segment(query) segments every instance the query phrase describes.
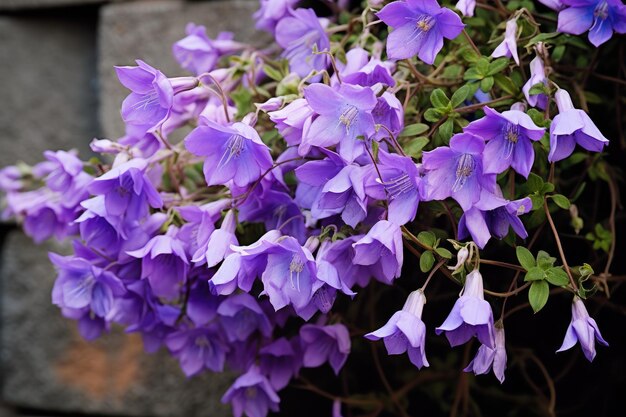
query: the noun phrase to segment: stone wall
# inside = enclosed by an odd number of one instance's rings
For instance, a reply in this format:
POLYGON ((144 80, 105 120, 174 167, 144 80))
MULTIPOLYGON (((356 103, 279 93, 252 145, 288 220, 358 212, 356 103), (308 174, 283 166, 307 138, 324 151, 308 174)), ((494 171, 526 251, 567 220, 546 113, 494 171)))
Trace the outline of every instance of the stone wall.
MULTIPOLYGON (((115 138, 123 133, 118 107, 126 93, 117 83, 112 66, 131 64, 136 57, 158 66, 167 74, 180 75, 170 52, 172 42, 183 37, 187 21, 206 25, 212 37, 222 30, 235 31, 239 40, 259 43, 251 16, 258 4, 255 0, 172 1, 34 0, 0 0, 0 76, 3 80, 0 97, 3 107, 0 113, 0 167, 22 161, 33 163, 41 159, 44 149, 79 149, 83 155, 88 152, 88 143, 95 137, 115 138)), ((144 353, 139 336, 124 334, 119 328, 94 343, 87 343, 78 336, 74 322, 64 319, 49 299, 55 273, 47 259, 47 251, 67 252, 67 246, 49 243, 37 247, 12 224, 0 224, 0 347, 1 383, 0 416, 29 411, 51 415, 62 413, 132 416, 228 416, 231 412, 218 401, 232 379, 228 376, 208 375, 187 379, 166 352, 149 355, 144 353)))

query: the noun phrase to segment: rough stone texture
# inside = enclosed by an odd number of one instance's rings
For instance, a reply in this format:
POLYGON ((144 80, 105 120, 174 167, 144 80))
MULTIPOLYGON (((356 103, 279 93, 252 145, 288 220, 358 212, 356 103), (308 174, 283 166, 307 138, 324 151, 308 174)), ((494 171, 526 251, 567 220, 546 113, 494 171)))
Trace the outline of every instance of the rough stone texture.
POLYGON ((59 411, 133 416, 194 417, 213 417, 230 416, 230 410, 220 404, 220 398, 231 382, 229 375, 207 375, 186 380, 175 361, 164 350, 155 355, 147 355, 143 350, 140 338, 136 335, 124 335, 119 329, 95 342, 86 342, 77 334, 75 322, 62 318, 59 310, 49 302, 55 273, 47 258, 47 251, 67 251, 66 247, 54 243, 36 247, 21 232, 13 231, 8 234, 0 261, 1 304, 1 355, 3 370, 2 398, 7 404, 44 409, 48 412, 59 411))
POLYGON ((97 15, 94 10, 82 10, 68 17, 67 13, 53 12, 46 15, 20 15, 0 17, 0 77, 3 81, 0 90, 0 102, 3 106, 0 112, 0 167, 22 160, 28 163, 33 163, 43 159, 42 152, 47 149, 64 149, 79 148, 82 153, 87 151, 89 141, 98 134, 97 107, 96 37, 95 30, 97 15))
POLYGON ((235 31, 237 40, 251 43, 257 46, 266 44, 270 40, 255 29, 252 14, 258 9, 258 0, 228 0, 193 3, 156 1, 143 3, 132 3, 109 5, 102 8, 100 24, 99 40, 100 60, 99 66, 101 85, 101 105, 100 120, 105 136, 113 139, 125 134, 119 111, 121 103, 128 92, 119 84, 113 68, 116 65, 134 65, 134 59, 141 59, 152 65, 156 66, 167 75, 172 76, 186 75, 173 58, 171 51, 171 44, 185 36, 185 27, 188 22, 205 25, 209 36, 214 37, 221 31, 235 31))

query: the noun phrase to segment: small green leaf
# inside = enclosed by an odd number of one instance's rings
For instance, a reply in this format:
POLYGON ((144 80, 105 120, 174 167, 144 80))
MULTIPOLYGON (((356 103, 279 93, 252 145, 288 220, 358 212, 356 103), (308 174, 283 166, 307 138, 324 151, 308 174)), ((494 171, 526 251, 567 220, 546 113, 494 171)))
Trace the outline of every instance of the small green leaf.
POLYGON ((481 57, 476 63, 476 67, 479 72, 483 75, 487 75, 487 74, 489 70, 489 62, 487 58, 481 57))
POLYGON ((530 173, 530 174, 527 181, 527 186, 530 192, 537 192, 541 191, 542 188, 544 183, 543 179, 537 175, 533 173, 530 173))
POLYGON ((467 81, 474 80, 482 80, 485 76, 479 72, 476 68, 473 67, 464 72, 464 80, 469 80, 467 81))
POLYGON ((416 136, 421 134, 429 130, 429 126, 425 124, 421 123, 417 123, 406 126, 403 130, 399 135, 399 137, 416 136))
POLYGON ((570 208, 571 204, 568 198, 560 194, 555 194, 551 196, 550 196, 554 202, 558 206, 563 209, 567 209, 566 210, 570 208))
POLYGON ((426 246, 430 247, 434 247, 437 239, 434 233, 433 233, 429 231, 423 231, 419 233, 417 237, 418 241, 426 246))
POLYGON ((465 101, 468 96, 470 89, 466 84, 455 91, 452 96, 450 100, 450 102, 453 108, 457 107, 465 101))
POLYGON ((419 158, 421 154, 422 149, 429 143, 429 139, 425 136, 421 136, 414 139, 408 142, 407 144, 402 147, 406 154, 415 158, 419 158))
POLYGON ((545 273, 546 279, 550 284, 557 286, 566 286, 569 282, 569 278, 566 272, 560 267, 549 268, 545 273))
POLYGON ((442 119, 443 115, 443 111, 442 113, 439 109, 432 108, 428 108, 424 114, 424 119, 428 121, 433 123, 437 122, 442 119))
POLYGON ((509 59, 507 58, 499 58, 489 63, 489 64, 487 72, 487 75, 494 75, 499 73, 509 66, 509 59))
POLYGON ((433 266, 435 262, 435 258, 432 251, 424 251, 420 257, 420 270, 425 273, 426 272, 430 271, 433 266))
POLYGON ((539 42, 545 42, 545 41, 556 37, 560 35, 560 33, 556 32, 552 33, 541 33, 531 38, 525 46, 525 48, 529 48, 533 45, 539 42))
POLYGON ((537 265, 544 270, 546 270, 552 267, 556 261, 556 258, 549 255, 547 252, 540 250, 537 255, 537 265))
POLYGON ((552 59, 557 62, 559 62, 562 58, 566 49, 565 45, 559 45, 554 48, 554 49, 552 53, 552 59))
POLYGON ((278 70, 269 65, 264 65, 263 70, 267 76, 274 80, 279 82, 283 80, 284 79, 284 75, 278 70))
POLYGON ((459 54, 466 62, 471 63, 476 63, 480 57, 472 48, 468 47, 463 47, 459 52, 459 54))
POLYGON ((438 88, 438 89, 433 90, 430 96, 430 100, 433 106, 438 109, 445 109, 448 105, 450 102, 450 100, 446 95, 443 90, 438 88))
POLYGON ((525 273, 524 281, 528 282, 529 281, 537 281, 542 280, 546 278, 545 273, 542 269, 536 266, 531 268, 530 268, 526 274, 525 273))
POLYGON ((519 91, 518 87, 514 84, 512 80, 503 74, 495 74, 493 77, 495 81, 495 84, 505 92, 512 95, 516 95, 519 91))
POLYGON ((485 78, 480 82, 480 89, 484 92, 489 92, 492 88, 494 84, 494 78, 491 76, 489 76, 485 78))
POLYGON ((535 313, 539 312, 545 305, 547 302, 549 294, 549 286, 546 281, 540 280, 542 281, 535 281, 531 284, 530 289, 528 294, 529 302, 532 308, 535 313))
POLYGON ((541 194, 545 194, 553 192, 555 188, 554 184, 548 182, 543 184, 541 190, 540 189, 541 194))
POLYGON ((440 247, 439 247, 434 250, 440 255, 440 256, 447 259, 451 259, 452 257, 452 253, 448 250, 444 248, 440 247))
POLYGON ((441 135, 443 139, 448 140, 452 137, 453 133, 454 122, 453 119, 448 119, 439 127, 438 131, 440 135, 441 135))
POLYGON ((526 248, 521 246, 517 246, 516 251, 517 258, 521 266, 528 271, 532 268, 536 266, 535 259, 531 252, 526 248))

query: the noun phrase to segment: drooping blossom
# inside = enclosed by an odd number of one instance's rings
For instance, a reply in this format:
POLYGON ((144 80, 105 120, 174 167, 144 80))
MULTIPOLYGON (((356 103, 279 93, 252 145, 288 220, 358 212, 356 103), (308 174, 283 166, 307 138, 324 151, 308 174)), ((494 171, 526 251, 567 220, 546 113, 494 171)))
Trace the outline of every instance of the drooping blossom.
POLYGON ((561 352, 569 349, 579 342, 585 356, 590 362, 594 359, 596 354, 595 343, 596 340, 605 347, 609 345, 603 338, 595 320, 589 316, 588 312, 582 300, 577 296, 575 296, 572 305, 572 318, 567 330, 562 346, 556 352, 561 352))
POLYGON ((437 55, 443 46, 443 39, 455 39, 462 31, 464 26, 457 14, 445 7, 440 7, 436 0, 408 0, 406 1, 395 1, 385 6, 377 15, 383 22, 394 29, 387 38, 387 53, 391 59, 406 59, 417 55, 425 64, 433 64, 437 55))
POLYGON ((230 246, 239 244, 235 234, 236 224, 235 215, 233 210, 229 210, 226 214, 219 229, 217 229, 211 233, 206 243, 206 251, 203 253, 199 253, 198 256, 192 259, 193 262, 206 262, 208 267, 213 267, 220 263, 231 251, 230 246))
POLYGON ((298 372, 302 364, 302 360, 298 337, 290 341, 283 337, 274 340, 272 343, 262 347, 259 351, 259 365, 262 373, 268 376, 268 379, 276 391, 280 390, 287 386, 289 382, 298 372))
POLYGON ((319 366, 328 361, 336 375, 338 374, 346 361, 351 349, 351 342, 348 330, 343 324, 321 325, 306 324, 301 327, 300 332, 300 338, 302 342, 303 354, 303 365, 306 367, 317 367, 319 366))
POLYGON ((366 334, 365 337, 371 340, 379 340, 383 338, 388 354, 393 355, 408 353, 410 361, 417 367, 429 366, 425 353, 425 343, 426 329, 425 325, 421 319, 423 307, 426 301, 426 299, 422 290, 417 290, 410 293, 402 309, 394 314, 383 327, 373 332, 366 334))
POLYGON ((302 77, 306 76, 312 71, 320 71, 326 68, 329 62, 329 57, 323 53, 315 53, 314 50, 319 51, 330 51, 330 42, 322 24, 327 22, 325 19, 319 19, 312 9, 297 8, 297 9, 288 11, 288 15, 282 18, 276 26, 275 31, 276 42, 285 49, 282 56, 289 61, 291 71, 296 73, 302 77))
POLYGON ((495 340, 493 315, 491 307, 488 302, 484 300, 483 285, 483 280, 479 270, 474 270, 467 275, 464 287, 459 298, 443 324, 436 329, 437 334, 444 332, 451 346, 457 346, 465 343, 475 336, 477 337, 480 342, 490 348, 495 348, 495 340))
POLYGON ((603 136, 594 123, 584 111, 579 109, 575 109, 569 94, 566 90, 560 89, 555 94, 555 100, 559 110, 559 115, 555 116, 550 127, 550 151, 548 157, 549 162, 555 162, 569 157, 577 144, 589 151, 596 152, 601 152, 604 146, 608 145, 609 140, 603 136))
POLYGON ((167 335, 165 339, 165 343, 173 355, 179 359, 181 368, 187 377, 200 373, 204 368, 217 372, 223 371, 228 346, 225 341, 221 339, 219 330, 215 324, 205 327, 201 327, 190 329, 183 329, 175 331, 167 335))
POLYGON ((238 187, 245 187, 259 178, 261 174, 272 166, 272 160, 269 149, 263 142, 254 128, 242 122, 236 122, 229 126, 223 126, 204 119, 205 124, 194 129, 185 139, 185 147, 195 155, 205 156, 204 167, 205 179, 208 185, 223 185, 231 181, 238 187))
POLYGON ((260 0, 260 8, 254 13, 253 17, 256 23, 256 28, 273 34, 277 23, 283 18, 289 15, 289 10, 294 7, 299 0, 260 0))
POLYGON ((358 265, 369 266, 372 274, 380 281, 389 284, 396 278, 400 276, 403 260, 403 256, 402 233, 398 224, 385 220, 380 220, 372 227, 366 235, 352 245, 355 251, 353 262, 358 265))
POLYGON ((404 108, 402 104, 394 94, 389 91, 385 91, 381 96, 377 98, 377 103, 375 107, 372 111, 372 115, 376 124, 384 127, 379 128, 374 137, 377 140, 390 137, 390 132, 396 137, 404 128, 404 108))
POLYGON ((355 285, 365 288, 369 282, 371 277, 369 266, 363 265, 359 265, 353 262, 356 254, 353 244, 359 241, 364 235, 354 235, 346 238, 334 241, 326 241, 321 245, 317 255, 318 264, 321 262, 326 262, 334 266, 339 278, 344 287, 351 288, 355 285))
POLYGON ((140 60, 136 60, 137 66, 115 67, 119 79, 122 85, 132 91, 122 103, 121 114, 127 128, 127 133, 142 137, 146 132, 158 129, 168 117, 173 104, 174 94, 198 86, 198 80, 194 77, 167 78, 163 73, 140 60))
POLYGON ((530 95, 530 91, 533 86, 537 84, 542 84, 547 85, 547 79, 542 58, 540 56, 536 56, 530 63, 530 70, 531 74, 529 79, 524 85, 522 89, 523 92, 529 105, 533 107, 537 107, 543 110, 548 106, 548 98, 544 93, 530 95))
POLYGON ((483 344, 479 348, 477 354, 464 370, 466 372, 474 372, 475 375, 486 374, 493 368, 493 372, 500 382, 503 383, 505 378, 504 372, 506 368, 506 364, 507 358, 505 346, 505 333, 501 320, 494 325, 495 339, 495 347, 491 348, 483 344))
POLYGON ((302 139, 303 131, 305 126, 310 124, 314 114, 306 99, 302 98, 298 98, 283 108, 269 113, 270 119, 276 124, 276 128, 289 146, 299 145, 302 139))
POLYGON ((263 311, 254 297, 247 293, 232 295, 221 302, 216 312, 220 315, 223 328, 229 342, 243 342, 249 339, 252 334, 256 331, 266 337, 271 337, 272 327, 268 318, 263 311))
POLYGON ((510 19, 506 24, 504 39, 496 48, 491 55, 493 58, 502 57, 513 58, 517 65, 519 65, 519 57, 517 51, 517 24, 516 19, 510 19))
POLYGON ((476 4, 476 0, 460 0, 456 3, 455 8, 459 10, 463 16, 467 16, 472 17, 474 14, 474 12, 476 4))
POLYGON ((562 0, 537 0, 541 3, 552 10, 559 11, 566 7, 568 7, 564 4, 563 4, 562 0))
POLYGON ((560 11, 558 17, 557 30, 561 32, 579 35, 588 30, 589 32, 588 37, 590 42, 597 47, 609 40, 614 32, 622 34, 626 32, 626 5, 620 0, 561 0, 561 3, 567 7, 560 11))
MULTIPOLYGON (((372 56, 371 58, 367 51, 360 47, 356 47, 346 52, 346 64, 339 62, 337 64, 341 81, 346 83, 364 86, 373 86, 379 83, 388 86, 395 86, 395 81, 391 75, 396 65, 390 61, 383 61, 378 57, 372 56)), ((333 85, 339 82, 338 76, 333 76, 332 81, 333 85)))
POLYGON ((299 150, 301 155, 306 155, 309 151, 311 146, 327 147, 339 144, 339 153, 346 161, 351 162, 364 152, 364 140, 357 140, 358 136, 367 137, 374 133, 374 120, 371 112, 378 103, 372 88, 343 84, 336 90, 324 84, 318 83, 308 86, 305 90, 304 95, 310 107, 319 115, 312 123, 301 143, 299 150))
POLYGON ((527 178, 534 162, 535 156, 532 141, 538 141, 543 135, 546 129, 536 126, 530 117, 522 111, 513 107, 501 113, 485 105, 484 109, 485 117, 472 122, 463 130, 481 137, 487 141, 483 155, 483 173, 488 174, 498 174, 504 172, 507 168, 511 167, 521 175, 527 178))
POLYGON ((237 378, 221 399, 221 403, 231 403, 234 417, 240 417, 244 414, 249 417, 266 417, 269 411, 278 412, 280 399, 268 380, 260 371, 257 365, 252 365, 246 373, 237 378))
POLYGON ((448 197, 454 198, 464 210, 467 210, 479 200, 483 188, 490 190, 495 187, 495 174, 483 174, 483 160, 482 156, 485 146, 484 139, 469 133, 458 133, 451 138, 449 147, 439 147, 432 151, 423 152, 422 168, 426 171, 423 179, 424 191, 423 200, 442 200, 448 197))

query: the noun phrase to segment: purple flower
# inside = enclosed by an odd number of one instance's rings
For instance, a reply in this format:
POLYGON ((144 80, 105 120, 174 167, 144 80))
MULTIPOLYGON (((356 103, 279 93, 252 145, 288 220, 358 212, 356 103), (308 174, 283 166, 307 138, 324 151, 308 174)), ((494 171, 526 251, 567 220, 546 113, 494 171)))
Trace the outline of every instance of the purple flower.
POLYGON ((301 352, 299 352, 299 339, 294 339, 294 344, 283 337, 282 337, 265 346, 259 350, 259 363, 262 374, 268 375, 269 381, 275 390, 280 390, 287 386, 289 382, 298 372, 301 366, 301 352))
POLYGON ((541 3, 552 10, 559 11, 566 7, 568 7, 562 3, 562 0, 537 0, 541 3))
POLYGON ((442 200, 448 197, 454 198, 464 210, 467 210, 479 200, 483 188, 490 190, 495 187, 495 174, 487 175, 483 173, 483 160, 482 156, 485 145, 483 139, 470 133, 461 133, 453 136, 450 142, 450 147, 440 147, 428 152, 424 152, 422 167, 426 170, 424 178, 424 200, 442 200))
MULTIPOLYGON (((206 256, 207 248, 214 232, 216 222, 220 220, 222 210, 229 208, 232 203, 230 199, 224 199, 199 206, 193 205, 183 206, 176 209, 186 223, 181 228, 178 235, 187 245, 187 252, 192 255, 192 262, 200 262, 195 259, 202 261, 206 260, 206 256)), ((223 236, 230 237, 230 233, 219 233, 223 236)), ((233 226, 229 226, 228 228, 229 232, 233 226)), ((222 222, 222 228, 224 228, 224 222, 222 222)))
POLYGON ((548 106, 548 97, 544 94, 530 95, 531 87, 537 84, 542 84, 547 85, 548 81, 545 72, 543 61, 540 56, 536 56, 530 63, 530 69, 531 75, 529 79, 525 84, 522 89, 523 92, 529 105, 533 107, 537 107, 543 110, 548 106))
POLYGON ((239 244, 235 235, 236 223, 235 215, 233 210, 229 210, 226 214, 219 229, 212 232, 206 243, 205 252, 203 253, 199 253, 191 260, 194 262, 205 262, 209 268, 218 265, 231 251, 230 246, 239 244))
POLYGON ((403 225, 413 220, 416 214, 420 198, 420 185, 421 181, 416 165, 411 158, 385 152, 381 150, 379 153, 379 159, 378 170, 373 172, 377 174, 379 171, 382 178, 376 176, 375 183, 367 185, 366 192, 371 196, 379 200, 388 200, 388 220, 399 225, 403 225))
POLYGON ((376 125, 382 125, 388 129, 381 128, 373 137, 377 140, 390 137, 387 129, 396 136, 404 129, 404 109, 402 104, 393 93, 386 91, 377 99, 377 103, 372 112, 376 125))
POLYGON ((217 312, 221 317, 221 322, 225 333, 229 342, 244 342, 249 338, 251 334, 258 330, 264 337, 270 337, 272 332, 272 327, 269 320, 253 296, 245 293, 228 296, 218 307, 217 312))
POLYGON ((289 11, 299 0, 260 0, 260 9, 254 13, 253 17, 256 22, 256 28, 273 34, 277 23, 283 18, 289 15, 289 11))
POLYGON ((276 26, 275 31, 276 42, 286 50, 281 55, 289 61, 291 71, 296 73, 302 77, 306 76, 312 71, 319 71, 325 69, 328 65, 329 59, 326 54, 313 53, 315 48, 318 51, 330 51, 330 43, 327 35, 320 21, 312 9, 306 9, 300 8, 295 10, 289 10, 288 15, 280 20, 276 26))
POLYGON ((385 220, 380 220, 374 225, 366 235, 352 245, 355 251, 353 262, 358 265, 371 266, 371 271, 378 280, 389 284, 396 278, 400 276, 403 260, 402 233, 398 224, 385 220))
POLYGON ((305 89, 304 95, 310 107, 319 115, 312 123, 299 149, 300 155, 307 155, 311 146, 327 147, 339 144, 339 153, 346 161, 351 162, 363 153, 364 141, 358 141, 357 136, 369 137, 374 131, 374 120, 371 112, 377 104, 375 95, 371 88, 342 84, 337 91, 324 84, 313 84, 305 89))
POLYGON ((441 8, 436 0, 409 0, 405 1, 395 1, 385 6, 377 15, 383 22, 395 29, 387 37, 387 53, 391 59, 404 59, 411 58, 416 55, 426 64, 433 64, 436 56, 443 46, 443 38, 454 39, 462 32, 464 26, 457 14, 445 7, 441 8))
POLYGON ((590 317, 582 300, 577 296, 575 296, 572 305, 572 318, 567 330, 562 346, 556 352, 561 352, 569 349, 579 342, 585 356, 591 363, 596 356, 595 340, 605 346, 609 345, 603 338, 595 320, 590 317))
POLYGON ((260 371, 256 365, 252 365, 247 372, 239 377, 228 390, 221 399, 222 403, 226 403, 230 402, 232 404, 234 417, 240 417, 244 414, 249 417, 265 417, 269 410, 278 412, 280 399, 266 377, 260 371))
POLYGON ((344 325, 340 324, 326 325, 318 325, 308 324, 301 327, 300 332, 300 336, 304 352, 303 363, 304 367, 317 367, 328 361, 337 375, 346 361, 351 349, 351 342, 348 330, 344 325))
POLYGON ((497 322, 495 325, 495 347, 491 348, 483 344, 479 348, 477 354, 467 367, 463 370, 466 372, 474 372, 475 375, 486 374, 493 368, 493 372, 501 383, 503 383, 505 378, 504 374, 507 358, 505 346, 505 334, 503 326, 501 322, 497 322))
POLYGON ((357 284, 365 289, 370 279, 370 275, 369 266, 358 265, 353 262, 356 251, 353 246, 355 242, 359 241, 362 235, 355 235, 344 239, 333 241, 335 242, 327 241, 323 242, 318 252, 317 257, 318 265, 322 262, 326 262, 334 267, 338 275, 338 278, 345 287, 350 288, 357 284))
POLYGON ((54 152, 50 151, 45 151, 44 155, 48 161, 52 162, 51 170, 45 178, 46 184, 51 190, 59 192, 73 192, 77 191, 71 189, 77 181, 82 186, 86 186, 91 177, 87 174, 83 172, 83 163, 72 153, 61 151, 54 152), (83 176, 89 179, 86 181, 76 178, 80 176, 83 176))
POLYGON ((485 147, 483 155, 483 173, 488 174, 498 174, 504 172, 507 168, 511 167, 521 175, 527 178, 534 162, 535 156, 532 141, 538 141, 543 135, 546 130, 535 125, 530 117, 522 111, 513 109, 500 113, 487 106, 484 107, 485 116, 478 120, 471 122, 463 131, 479 136, 488 141, 485 147))
POLYGON ((255 129, 245 123, 237 122, 229 126, 222 126, 211 121, 205 120, 205 126, 200 126, 193 130, 185 139, 185 146, 193 154, 206 157, 204 164, 204 174, 208 185, 223 185, 232 180, 237 187, 245 187, 258 179, 262 173, 272 166, 272 160, 269 149, 261 140, 255 129))
POLYGON ((481 275, 478 270, 473 270, 466 278, 465 284, 460 297, 456 302, 451 312, 442 325, 435 330, 437 334, 445 332, 451 346, 457 346, 466 343, 471 337, 476 336, 480 342, 490 348, 495 348, 495 343, 493 314, 490 306, 488 302, 484 300, 483 285, 483 280, 481 275))
POLYGON ((456 3, 455 8, 459 10, 463 16, 473 16, 476 4, 476 0, 460 0, 456 3))
POLYGON ((597 47, 609 40, 614 30, 617 33, 626 33, 626 6, 619 0, 561 0, 562 3, 568 7, 559 12, 557 30, 561 32, 579 35, 589 30, 589 40, 593 45, 597 47))
MULTIPOLYGON (((339 62, 337 63, 341 80, 346 83, 363 86, 373 86, 379 83, 388 86, 395 86, 395 81, 391 75, 396 65, 390 61, 382 61, 376 57, 370 58, 369 53, 365 50, 359 47, 355 47, 346 53, 346 64, 339 62)), ((337 76, 333 76, 333 85, 338 82, 337 76)))
POLYGON ((180 294, 181 286, 186 282, 189 269, 189 263, 182 242, 173 236, 176 232, 175 227, 171 226, 166 235, 159 235, 149 240, 147 244, 142 248, 137 250, 126 252, 131 256, 140 259, 142 264, 141 271, 141 278, 147 278, 151 288, 156 296, 174 300, 180 294))
POLYGON ((559 115, 555 116, 550 127, 550 151, 548 157, 549 162, 555 162, 566 158, 571 155, 576 144, 589 151, 596 152, 600 152, 609 142, 598 129, 590 118, 583 110, 575 109, 568 92, 560 88, 555 94, 555 98, 559 111, 559 115))
POLYGON ((299 98, 290 103, 281 110, 274 111, 269 113, 270 119, 276 124, 276 128, 289 146, 298 145, 302 140, 303 130, 305 125, 309 125, 312 119, 314 112, 304 98, 299 98))
POLYGON ((197 374, 206 368, 215 372, 222 372, 228 347, 222 339, 216 326, 213 325, 208 327, 202 327, 186 330, 179 330, 171 333, 165 338, 165 343, 174 356, 178 358, 182 369, 187 377, 197 374))
POLYGON ((519 65, 519 59, 517 51, 517 26, 516 19, 510 19, 506 24, 504 39, 496 48, 491 55, 493 57, 502 57, 513 58, 517 65, 519 65))
POLYGON ((419 368, 425 367, 429 366, 425 353, 425 344, 426 328, 421 318, 423 307, 426 301, 424 294, 422 290, 417 290, 410 293, 401 311, 396 312, 383 327, 371 333, 365 335, 365 337, 371 340, 377 340, 384 339, 384 341, 388 354, 393 355, 401 354, 408 352, 409 358, 412 363, 419 368))
POLYGON ((232 53, 243 47, 243 45, 233 40, 234 35, 230 32, 220 32, 216 39, 213 40, 208 37, 204 26, 188 23, 186 29, 186 37, 174 43, 172 50, 175 58, 183 68, 197 75, 213 70, 220 57, 226 54, 232 53))
POLYGON ((127 66, 123 67, 115 67, 119 80, 123 86, 132 91, 123 102, 121 112, 122 118, 126 124, 128 133, 140 137, 148 131, 156 130, 166 121, 172 107, 174 95, 179 92, 190 89, 198 85, 198 80, 193 77, 184 77, 168 79, 163 73, 140 60, 136 60, 138 66, 134 67, 127 66))

